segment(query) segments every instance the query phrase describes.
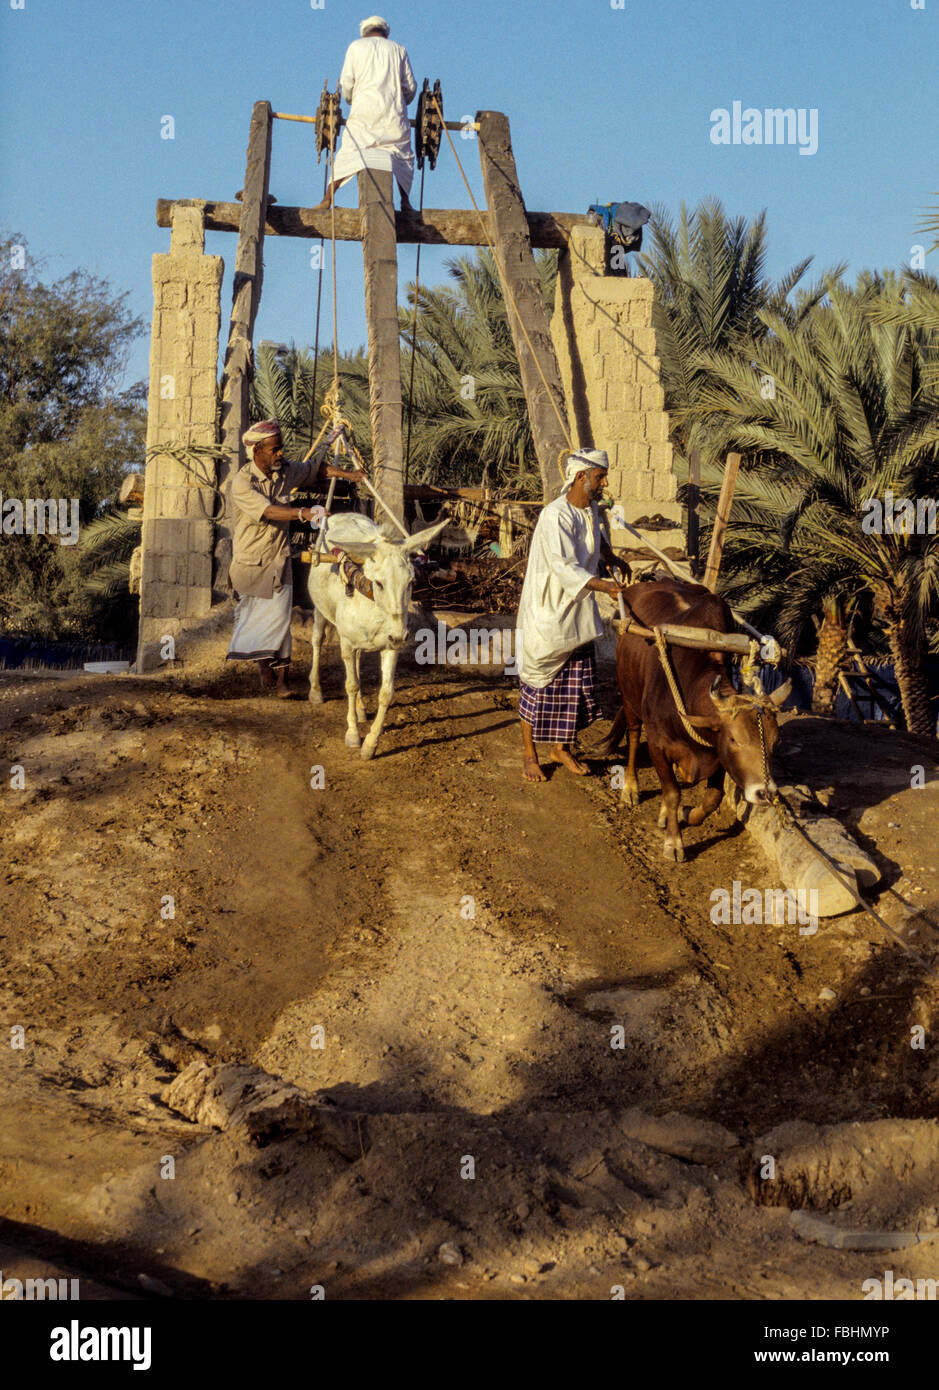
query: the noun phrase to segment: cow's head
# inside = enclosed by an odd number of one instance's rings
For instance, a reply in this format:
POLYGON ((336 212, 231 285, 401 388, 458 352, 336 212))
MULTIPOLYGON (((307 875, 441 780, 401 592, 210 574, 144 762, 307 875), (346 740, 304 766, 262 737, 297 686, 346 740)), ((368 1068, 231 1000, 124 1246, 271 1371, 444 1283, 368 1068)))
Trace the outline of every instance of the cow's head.
POLYGON ((408 615, 414 572, 410 555, 427 547, 448 524, 445 519, 403 540, 380 537, 350 546, 362 561, 363 573, 372 586, 373 601, 386 620, 388 643, 393 648, 403 647, 408 638, 408 615))
POLYGON ((721 693, 722 676, 717 675, 710 688, 710 698, 714 707, 714 715, 691 717, 690 722, 696 727, 716 733, 715 750, 721 764, 741 789, 747 802, 753 804, 771 801, 776 792, 771 769, 772 754, 779 737, 777 711, 791 692, 792 681, 787 681, 770 695, 758 694, 721 693))

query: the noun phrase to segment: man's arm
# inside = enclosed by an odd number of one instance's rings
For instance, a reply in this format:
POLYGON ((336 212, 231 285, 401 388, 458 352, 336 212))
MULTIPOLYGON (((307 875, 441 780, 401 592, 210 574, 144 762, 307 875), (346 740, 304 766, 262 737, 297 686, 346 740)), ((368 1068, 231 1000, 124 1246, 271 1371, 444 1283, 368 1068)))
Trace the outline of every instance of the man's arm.
POLYGON ((417 85, 407 52, 404 50, 401 71, 402 90, 406 106, 412 101, 417 92, 417 85))
POLYGON ((347 104, 351 103, 354 90, 354 82, 355 78, 353 55, 351 45, 346 54, 340 77, 340 88, 342 97, 347 104))
POLYGON ((366 476, 361 469, 344 469, 326 462, 327 449, 334 441, 335 435, 331 433, 317 450, 311 459, 305 462, 288 464, 288 478, 291 489, 301 489, 333 477, 350 481, 359 482, 366 476))
POLYGON ((615 569, 625 573, 627 579, 631 579, 631 569, 627 561, 614 552, 604 532, 601 528, 600 539, 600 569, 612 573, 615 569))
POLYGON ((625 586, 613 581, 596 578, 578 561, 573 537, 557 517, 555 522, 548 551, 548 564, 553 574, 557 577, 566 593, 573 597, 579 596, 587 590, 601 591, 615 597, 625 586))

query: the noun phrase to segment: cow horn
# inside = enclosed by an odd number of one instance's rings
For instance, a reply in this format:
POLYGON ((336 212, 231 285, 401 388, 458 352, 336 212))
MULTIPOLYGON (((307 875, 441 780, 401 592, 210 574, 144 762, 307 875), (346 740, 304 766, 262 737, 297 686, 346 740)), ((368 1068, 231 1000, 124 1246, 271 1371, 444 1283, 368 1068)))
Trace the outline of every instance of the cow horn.
POLYGON ((792 692, 792 680, 790 677, 779 687, 770 694, 769 698, 772 703, 777 706, 781 706, 792 692))

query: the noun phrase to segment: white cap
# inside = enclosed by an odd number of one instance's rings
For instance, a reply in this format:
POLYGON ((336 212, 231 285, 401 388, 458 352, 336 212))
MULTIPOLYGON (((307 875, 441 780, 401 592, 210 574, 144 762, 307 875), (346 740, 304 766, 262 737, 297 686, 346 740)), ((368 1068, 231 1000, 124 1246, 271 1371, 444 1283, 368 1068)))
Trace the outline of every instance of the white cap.
POLYGON ((364 36, 368 30, 375 29, 382 29, 387 37, 390 32, 390 26, 386 20, 380 16, 374 15, 360 22, 360 36, 364 36))

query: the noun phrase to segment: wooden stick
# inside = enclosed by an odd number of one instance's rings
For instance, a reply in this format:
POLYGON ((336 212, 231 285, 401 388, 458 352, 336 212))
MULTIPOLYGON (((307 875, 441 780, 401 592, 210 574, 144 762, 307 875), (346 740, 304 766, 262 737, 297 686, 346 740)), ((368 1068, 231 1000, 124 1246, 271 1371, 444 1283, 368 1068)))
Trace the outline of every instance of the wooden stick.
POLYGON ((731 508, 741 456, 739 453, 729 453, 727 457, 703 583, 714 592, 720 567, 725 536, 731 508))
MULTIPOLYGON (((407 212, 395 211, 396 238, 400 244, 425 244, 482 246, 487 244, 490 222, 486 211, 481 216, 471 209, 425 209, 419 214, 416 209, 407 212)), ((317 239, 332 236, 330 211, 267 203, 264 235, 317 239)), ((567 248, 572 228, 589 225, 586 216, 562 212, 526 212, 532 246, 536 248, 567 248)), ((205 227, 207 231, 238 232, 244 211, 242 203, 205 199, 205 227)), ((360 210, 336 207, 336 239, 344 242, 361 240, 360 210)), ((156 203, 156 224, 170 229, 174 199, 161 199, 156 203)))
MULTIPOLYGON (((751 642, 744 634, 734 633, 729 634, 715 630, 671 624, 661 624, 660 628, 667 642, 672 645, 696 649, 727 651, 744 655, 748 654, 751 642)), ((628 618, 624 623, 615 625, 622 631, 648 639, 654 639, 655 632, 628 618)))
POLYGON ((397 516, 384 501, 371 483, 368 477, 358 480, 369 491, 374 498, 389 516, 405 539, 410 540, 410 534, 397 516))
MULTIPOLYGON (((315 124, 316 116, 311 116, 277 112, 272 112, 273 118, 278 119, 303 123, 315 124)), ((479 131, 479 124, 475 122, 451 122, 444 122, 446 128, 453 131, 460 131, 468 129, 479 131)), ((412 119, 409 123, 412 128, 417 128, 417 122, 412 119)), ((340 118, 340 125, 345 124, 345 118, 340 118)))
POLYGON ((687 535, 686 548, 692 572, 696 577, 699 572, 699 520, 698 509, 700 490, 701 458, 698 450, 692 450, 689 459, 689 471, 687 493, 687 535))

